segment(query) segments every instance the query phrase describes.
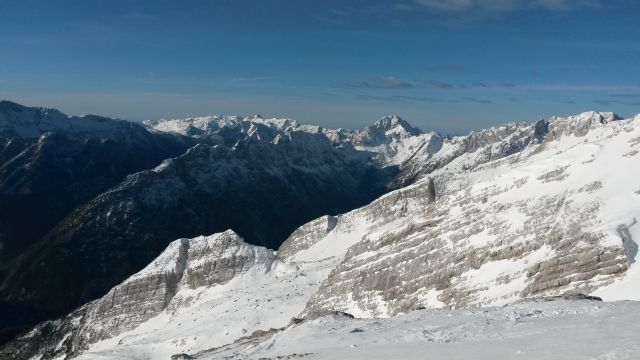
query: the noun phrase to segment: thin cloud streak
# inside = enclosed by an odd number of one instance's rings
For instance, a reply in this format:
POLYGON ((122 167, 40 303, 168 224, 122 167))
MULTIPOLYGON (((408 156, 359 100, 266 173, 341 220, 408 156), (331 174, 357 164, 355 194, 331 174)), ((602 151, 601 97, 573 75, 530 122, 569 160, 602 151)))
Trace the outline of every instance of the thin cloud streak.
POLYGON ((589 84, 583 85, 555 83, 557 84, 523 84, 518 87, 525 90, 542 91, 554 91, 577 92, 591 92, 614 93, 618 92, 621 93, 627 93, 640 92, 640 86, 630 85, 603 85, 589 84))
POLYGON ((430 72, 443 72, 460 73, 465 71, 466 70, 464 66, 451 64, 432 64, 434 65, 429 65, 425 66, 425 69, 430 72))
POLYGON ((442 100, 435 98, 424 97, 418 96, 398 95, 386 96, 364 95, 357 95, 356 99, 364 101, 378 101, 401 102, 405 101, 426 102, 439 102, 442 100))
POLYGON ((489 104, 493 103, 493 102, 489 100, 481 99, 470 97, 462 97, 459 99, 467 102, 485 104, 489 104))
POLYGON ((348 88, 360 88, 383 89, 404 89, 414 87, 410 82, 396 78, 392 76, 385 76, 383 77, 379 77, 371 81, 367 80, 352 80, 346 81, 342 84, 348 88))
MULTIPOLYGON (((428 11, 444 13, 458 14, 475 13, 483 12, 489 14, 502 14, 517 11, 523 11, 527 9, 536 9, 554 12, 564 12, 583 7, 600 7, 600 0, 412 0, 413 4, 428 11)), ((408 6, 405 2, 403 8, 408 6)))
POLYGON ((601 105, 605 105, 618 104, 623 105, 640 106, 640 101, 629 101, 613 100, 602 99, 598 100, 593 100, 593 104, 594 103, 601 105))
POLYGON ((428 86, 433 88, 442 89, 450 89, 454 87, 454 85, 452 84, 436 80, 427 80, 423 83, 428 86))

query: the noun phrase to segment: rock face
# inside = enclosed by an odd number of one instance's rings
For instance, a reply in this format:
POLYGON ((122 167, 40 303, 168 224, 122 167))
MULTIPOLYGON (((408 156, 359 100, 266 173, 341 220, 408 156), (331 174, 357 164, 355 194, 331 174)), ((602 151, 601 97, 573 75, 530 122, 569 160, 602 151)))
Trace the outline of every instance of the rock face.
POLYGON ((411 152, 410 156, 405 156, 400 164, 401 171, 394 181, 399 186, 405 186, 411 184, 437 170, 441 168, 452 170, 454 165, 459 171, 467 171, 481 164, 517 153, 534 144, 541 143, 548 132, 548 122, 541 120, 533 124, 511 123, 502 126, 494 127, 471 133, 465 136, 443 138, 436 134, 424 139, 416 151, 411 152))
MULTIPOLYGON (((98 358, 164 358, 212 353, 239 338, 238 344, 278 332, 293 317, 311 317, 322 313, 343 312, 359 317, 388 317, 423 308, 462 308, 508 304, 528 299, 593 294, 606 300, 619 297, 626 288, 627 299, 639 299, 640 273, 637 263, 637 243, 640 233, 636 220, 640 209, 640 186, 632 180, 640 176, 635 149, 640 145, 640 124, 635 120, 600 121, 608 115, 588 113, 573 117, 559 118, 522 127, 487 130, 482 134, 445 140, 443 148, 462 142, 467 150, 411 185, 389 193, 360 208, 341 215, 320 217, 296 229, 275 254, 266 249, 245 244, 229 231, 211 237, 175 241, 157 260, 98 300, 84 306, 65 318, 45 323, 6 346, 0 354, 4 358, 53 357, 89 359, 98 358)), ((173 167, 167 162, 157 170, 159 174, 173 167)))
MULTIPOLYGON (((362 234, 362 240, 348 249, 344 259, 330 274, 310 300, 304 313, 326 310, 340 310, 359 316, 392 316, 422 307, 445 307, 452 308, 506 304, 520 298, 565 293, 590 293, 619 279, 629 267, 628 235, 620 235, 618 223, 633 223, 638 210, 637 186, 623 179, 629 175, 626 171, 635 160, 623 155, 631 150, 640 128, 635 121, 591 122, 592 113, 575 117, 552 119, 550 129, 564 129, 561 136, 550 134, 544 143, 500 160, 487 162, 461 173, 441 168, 430 174, 431 179, 388 194, 370 205, 342 217, 366 217, 375 219, 362 234), (431 183, 435 184, 435 198, 429 195, 431 183)), ((331 234, 338 238, 351 235, 331 234)))

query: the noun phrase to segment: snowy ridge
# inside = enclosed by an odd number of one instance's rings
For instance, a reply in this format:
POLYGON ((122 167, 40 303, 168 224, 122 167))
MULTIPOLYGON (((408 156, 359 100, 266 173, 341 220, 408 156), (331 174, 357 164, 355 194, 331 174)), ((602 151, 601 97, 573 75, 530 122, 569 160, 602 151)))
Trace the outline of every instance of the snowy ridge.
POLYGON ((273 131, 284 132, 290 130, 299 130, 297 131, 313 130, 310 127, 302 126, 295 120, 283 118, 277 118, 265 119, 258 115, 252 115, 247 117, 231 116, 212 115, 206 116, 178 119, 145 120, 143 124, 153 131, 169 133, 175 133, 196 138, 219 137, 226 137, 225 130, 230 130, 247 135, 255 131, 259 128, 268 129, 273 131))
POLYGON ((232 144, 242 139, 251 138, 262 141, 272 141, 278 137, 294 132, 300 132, 324 135, 335 147, 348 145, 370 156, 380 167, 395 166, 400 168, 401 172, 399 184, 406 185, 414 181, 423 174, 428 173, 458 157, 466 153, 473 153, 488 146, 494 147, 489 160, 507 155, 519 151, 529 143, 541 139, 547 131, 537 125, 512 123, 471 133, 464 136, 447 137, 434 132, 424 133, 396 115, 383 117, 372 125, 360 130, 329 129, 318 126, 302 125, 292 119, 264 119, 259 116, 240 117, 215 115, 195 118, 149 121, 145 121, 145 125, 152 130, 210 139, 227 144, 232 144))
POLYGON ((55 109, 26 107, 7 101, 0 101, 0 135, 5 136, 16 136, 22 138, 37 138, 49 132, 58 132, 70 135, 74 134, 93 137, 122 139, 129 137, 136 133, 146 132, 145 128, 133 122, 91 115, 77 116, 68 116, 55 109))
POLYGON ((404 140, 403 145, 418 141, 417 151, 402 152, 398 159, 402 161, 400 165, 401 173, 397 176, 396 183, 407 185, 411 184, 438 170, 442 172, 452 171, 468 171, 487 162, 502 158, 524 150, 528 147, 541 143, 548 131, 548 123, 542 119, 533 124, 521 123, 510 123, 478 131, 473 131, 467 135, 442 138, 438 135, 422 135, 404 140))
POLYGON ((442 138, 434 133, 424 134, 396 115, 383 117, 374 124, 361 130, 330 129, 312 125, 303 125, 294 120, 285 118, 277 118, 265 119, 258 115, 253 115, 247 117, 212 115, 208 116, 180 119, 148 120, 144 122, 145 126, 154 131, 180 134, 197 138, 206 138, 229 143, 248 137, 252 137, 261 140, 272 141, 278 136, 293 132, 303 132, 313 134, 322 134, 336 146, 352 145, 359 150, 371 153, 382 166, 399 165, 424 143, 434 139, 429 151, 436 151, 442 138))

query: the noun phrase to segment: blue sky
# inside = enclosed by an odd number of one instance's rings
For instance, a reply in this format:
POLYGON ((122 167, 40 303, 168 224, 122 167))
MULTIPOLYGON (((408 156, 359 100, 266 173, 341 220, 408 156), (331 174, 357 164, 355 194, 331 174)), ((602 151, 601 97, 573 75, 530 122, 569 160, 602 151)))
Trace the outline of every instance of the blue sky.
POLYGON ((94 113, 136 120, 207 114, 253 114, 292 117, 307 123, 354 128, 365 126, 386 114, 396 113, 422 129, 458 133, 508 121, 531 121, 554 114, 565 115, 588 110, 615 111, 626 117, 640 112, 640 1, 628 0, 392 0, 388 1, 230 0, 187 1, 135 0, 86 1, 0 0, 0 97, 34 106, 51 106, 73 114, 94 113))

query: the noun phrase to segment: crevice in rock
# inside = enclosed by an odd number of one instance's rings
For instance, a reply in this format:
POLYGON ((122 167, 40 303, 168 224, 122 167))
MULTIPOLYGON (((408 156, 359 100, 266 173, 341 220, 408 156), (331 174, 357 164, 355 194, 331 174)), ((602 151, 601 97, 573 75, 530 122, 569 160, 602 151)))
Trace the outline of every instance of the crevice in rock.
POLYGON ((637 223, 637 219, 636 221, 635 217, 631 225, 622 224, 618 226, 616 230, 622 240, 625 254, 626 255, 628 264, 634 263, 638 252, 638 244, 634 241, 630 232, 629 233, 629 228, 637 223))
POLYGON ((180 239, 180 245, 178 249, 178 256, 176 260, 176 264, 175 271, 172 271, 165 274, 166 278, 165 282, 166 286, 165 298, 162 309, 166 308, 171 300, 177 292, 178 285, 180 282, 187 266, 188 256, 188 252, 190 244, 187 239, 180 239))
POLYGON ((427 189, 428 193, 428 197, 430 201, 430 202, 434 202, 436 199, 436 191, 435 184, 433 178, 429 178, 428 181, 428 187, 427 189))
POLYGON ((332 216, 328 215, 327 218, 327 228, 326 232, 328 233, 334 229, 337 225, 338 221, 338 217, 336 216, 332 216))

